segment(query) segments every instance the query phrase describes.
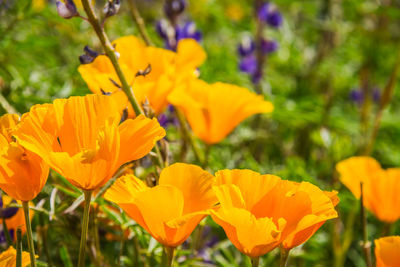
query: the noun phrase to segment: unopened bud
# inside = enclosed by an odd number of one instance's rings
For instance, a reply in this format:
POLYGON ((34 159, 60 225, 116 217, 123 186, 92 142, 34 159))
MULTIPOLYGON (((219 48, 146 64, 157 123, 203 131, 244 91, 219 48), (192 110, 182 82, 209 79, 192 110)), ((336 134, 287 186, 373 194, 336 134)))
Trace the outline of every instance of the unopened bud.
POLYGON ((109 17, 115 15, 117 13, 118 13, 120 6, 121 3, 120 0, 108 0, 103 9, 103 14, 104 12, 105 17, 109 17))
POLYGON ((65 0, 65 3, 59 0, 56 3, 57 11, 58 13, 62 18, 69 19, 73 17, 78 16, 79 14, 73 0, 65 0))

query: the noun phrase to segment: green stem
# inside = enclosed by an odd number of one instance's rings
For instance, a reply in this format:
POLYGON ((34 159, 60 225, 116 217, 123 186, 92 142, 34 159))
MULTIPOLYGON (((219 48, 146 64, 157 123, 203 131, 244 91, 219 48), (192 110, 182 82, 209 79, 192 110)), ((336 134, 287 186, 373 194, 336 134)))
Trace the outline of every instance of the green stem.
POLYGON ((164 246, 165 258, 165 262, 164 266, 167 267, 171 267, 172 265, 174 254, 175 247, 174 249, 174 247, 164 246))
POLYGON ((361 210, 360 215, 362 230, 363 239, 362 246, 364 253, 367 267, 372 267, 371 251, 370 247, 370 243, 368 239, 367 224, 367 222, 365 210, 363 203, 363 184, 361 181, 360 186, 360 206, 361 210))
POLYGON ((92 26, 96 33, 107 56, 110 60, 115 70, 120 81, 122 86, 122 90, 124 91, 128 98, 136 114, 136 115, 143 114, 139 104, 135 97, 131 87, 127 81, 118 62, 117 55, 116 57, 115 51, 104 30, 93 9, 91 0, 82 0, 82 4, 85 11, 88 17, 88 20, 92 26))
POLYGON ((136 24, 139 30, 140 34, 147 45, 153 46, 153 44, 147 32, 143 18, 142 18, 138 9, 136 5, 136 1, 134 0, 129 0, 128 2, 130 7, 131 13, 136 24))
POLYGON ((32 233, 31 223, 29 213, 29 202, 27 201, 23 201, 22 204, 24 212, 26 228, 28 240, 28 245, 30 254, 31 266, 32 267, 37 267, 36 262, 34 245, 32 233))
POLYGON ((286 267, 287 265, 290 250, 287 250, 282 247, 280 249, 280 267, 286 267))
POLYGON ((16 267, 21 267, 22 265, 22 231, 19 227, 17 230, 17 236, 16 253, 16 267))
MULTIPOLYGON (((128 99, 131 104, 136 115, 145 114, 141 108, 139 103, 136 98, 132 89, 123 73, 114 49, 110 41, 94 11, 92 5, 93 0, 82 0, 82 4, 85 11, 88 17, 89 22, 92 26, 107 56, 110 60, 121 83, 122 89, 126 95, 128 99)), ((158 145, 157 143, 154 150, 157 155, 158 164, 162 169, 164 164, 160 153, 157 153, 158 145)))
POLYGON ((178 110, 176 110, 176 114, 180 125, 183 136, 183 137, 186 141, 190 143, 191 146, 196 159, 202 166, 205 160, 198 147, 196 144, 194 139, 191 134, 185 119, 182 113, 178 110))
POLYGON ((255 258, 251 257, 251 263, 252 267, 258 267, 259 265, 259 257, 253 257, 255 258))
POLYGON ((87 190, 84 190, 85 202, 83 218, 82 223, 82 228, 80 245, 78 267, 83 267, 85 262, 86 241, 87 234, 88 228, 89 218, 90 204, 91 200, 92 192, 91 190, 85 191, 87 190))
POLYGON ((4 218, 2 218, 3 231, 6 238, 7 244, 9 246, 13 245, 12 244, 12 240, 6 223, 6 219, 4 218))

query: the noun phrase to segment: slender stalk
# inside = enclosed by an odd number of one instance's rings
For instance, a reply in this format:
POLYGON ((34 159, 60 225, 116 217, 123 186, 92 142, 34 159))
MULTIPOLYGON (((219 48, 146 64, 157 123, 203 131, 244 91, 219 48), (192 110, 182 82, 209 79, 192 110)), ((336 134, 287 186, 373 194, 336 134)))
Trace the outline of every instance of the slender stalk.
POLYGON ((251 263, 252 267, 258 267, 259 265, 259 257, 253 257, 255 258, 251 258, 251 263))
MULTIPOLYGON (((263 70, 265 61, 265 57, 263 54, 262 50, 263 28, 264 27, 263 23, 258 17, 258 9, 259 11, 263 4, 263 0, 256 0, 255 5, 255 10, 254 10, 256 19, 256 23, 255 44, 255 49, 257 64, 257 69, 262 72, 261 77, 263 74, 263 70)), ((255 82, 255 90, 257 94, 261 94, 262 93, 262 89, 261 82, 259 81, 258 80, 256 84, 255 82)))
POLYGON ((22 265, 22 231, 19 227, 17 230, 17 236, 16 253, 16 267, 21 267, 22 265))
POLYGON ((98 219, 97 217, 99 206, 97 206, 92 214, 92 223, 95 249, 96 249, 96 262, 97 266, 101 266, 102 258, 100 246, 100 242, 98 226, 98 219))
POLYGON ((12 241, 8 228, 6 223, 6 219, 4 218, 2 218, 2 222, 3 230, 6 240, 8 246, 11 246, 12 245, 12 241))
POLYGON ((91 190, 86 191, 85 189, 84 191, 85 201, 84 212, 82 222, 82 228, 80 245, 78 267, 83 267, 85 262, 86 241, 88 228, 89 218, 90 204, 91 200, 92 192, 91 190))
POLYGON ((372 267, 370 243, 368 239, 367 226, 367 222, 365 210, 363 203, 363 184, 361 181, 360 186, 360 193, 361 191, 360 200, 360 206, 361 210, 360 215, 362 229, 363 239, 362 246, 365 256, 366 263, 367 267, 372 267))
MULTIPOLYGON (((122 89, 126 95, 128 99, 131 104, 136 115, 145 114, 141 108, 137 100, 132 89, 123 73, 114 49, 108 37, 94 11, 92 5, 92 0, 82 0, 82 4, 85 11, 88 17, 88 21, 92 26, 107 56, 110 60, 121 83, 122 89)), ((163 164, 163 160, 160 153, 157 153, 158 145, 159 144, 155 144, 155 149, 159 166, 162 168, 163 164)))
POLYGON ((96 33, 107 56, 110 60, 115 70, 120 81, 122 86, 122 90, 124 91, 128 98, 136 114, 136 115, 143 114, 139 104, 135 97, 131 87, 128 83, 124 75, 120 66, 114 49, 111 43, 93 9, 91 0, 82 0, 82 4, 87 15, 89 23, 91 24, 96 33))
POLYGON ((141 16, 136 4, 136 1, 134 0, 129 0, 128 2, 132 16, 136 24, 143 39, 147 45, 153 46, 153 44, 147 32, 143 18, 141 16))
POLYGON ((287 265, 290 250, 287 250, 282 247, 280 247, 280 267, 286 267, 287 265))
POLYGON ((205 160, 198 147, 195 142, 194 138, 192 136, 188 127, 185 119, 183 115, 180 111, 176 110, 176 115, 179 121, 184 139, 188 141, 189 142, 191 146, 196 159, 200 164, 203 164, 205 160))
POLYGON ((368 141, 365 148, 364 154, 367 155, 371 154, 375 141, 377 137, 380 126, 383 113, 386 108, 390 103, 392 99, 398 75, 400 64, 400 50, 397 55, 397 59, 393 68, 390 76, 385 86, 382 96, 380 100, 378 111, 374 119, 372 132, 368 141))
POLYGON ((32 233, 31 223, 29 213, 29 202, 27 201, 22 202, 22 203, 25 219, 25 223, 28 241, 29 252, 30 252, 31 267, 37 267, 36 262, 34 245, 32 233))
POLYGON ((171 267, 172 265, 174 254, 175 247, 174 249, 174 247, 164 246, 165 258, 165 262, 164 266, 167 267, 171 267))

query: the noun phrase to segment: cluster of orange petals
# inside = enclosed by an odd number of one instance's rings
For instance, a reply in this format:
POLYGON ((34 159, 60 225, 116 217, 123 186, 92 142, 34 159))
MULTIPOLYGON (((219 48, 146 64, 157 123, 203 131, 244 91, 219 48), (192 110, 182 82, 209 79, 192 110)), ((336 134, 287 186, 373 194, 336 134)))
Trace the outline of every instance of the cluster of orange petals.
POLYGON ((396 168, 382 169, 379 163, 374 159, 370 157, 352 157, 338 163, 336 168, 340 175, 340 180, 353 194, 356 198, 360 198, 360 183, 363 183, 363 192, 364 206, 374 214, 382 221, 390 223, 397 221, 400 217, 400 197, 399 193, 400 187, 400 168, 396 168))
POLYGON ((6 192, 10 196, 15 199, 23 201, 29 201, 35 198, 42 189, 47 180, 49 169, 48 165, 37 155, 21 146, 12 136, 19 125, 20 119, 18 115, 14 114, 7 114, 0 117, 0 188, 6 192))
POLYGON ((121 165, 127 162, 141 158, 150 152, 156 142, 165 136, 165 132, 155 119, 149 119, 143 116, 139 116, 134 119, 129 119, 120 124, 121 116, 119 108, 110 96, 98 95, 87 95, 82 97, 71 97, 67 99, 57 99, 52 104, 36 105, 32 107, 29 113, 24 114, 13 135, 22 146, 38 155, 56 171, 62 175, 78 188, 85 190, 92 190, 98 188, 106 183, 121 165))
POLYGON ((326 220, 338 217, 334 207, 338 204, 337 192, 325 192, 313 185, 305 182, 299 183, 282 180, 278 177, 273 175, 262 175, 249 170, 225 170, 217 172, 215 177, 195 165, 176 163, 162 170, 158 186, 151 188, 147 187, 142 181, 132 175, 128 175, 121 178, 106 192, 105 198, 117 204, 131 217, 157 240, 165 246, 176 247, 185 241, 198 224, 206 215, 210 214, 216 223, 222 226, 231 242, 243 253, 252 257, 258 257, 281 245, 284 249, 288 250, 305 242, 319 229, 326 220))
POLYGON ((305 242, 319 229, 326 220, 338 217, 334 207, 338 204, 337 192, 325 192, 310 183, 304 182, 298 183, 285 180, 273 175, 264 175, 248 170, 223 170, 216 173, 216 185, 214 189, 220 204, 219 210, 211 210, 212 218, 223 227, 229 239, 241 252, 251 257, 258 257, 270 251, 279 245, 288 250, 305 242))
POLYGON ((152 188, 148 187, 139 179, 132 175, 127 175, 120 178, 115 182, 111 188, 106 191, 104 197, 108 200, 116 203, 132 218, 155 238, 159 242, 164 245, 170 247, 175 247, 183 243, 189 236, 201 220, 210 213, 207 211, 212 208, 217 202, 212 189, 214 182, 214 177, 210 174, 199 167, 194 165, 177 163, 163 169, 161 173, 158 185, 152 188))
MULTIPOLYGON (((166 98, 170 92, 181 83, 189 78, 195 77, 196 68, 204 62, 206 55, 200 45, 194 39, 185 39, 179 42, 176 53, 165 49, 148 46, 139 38, 132 36, 127 36, 116 39, 113 43, 119 56, 119 63, 127 80, 131 85, 136 98, 141 105, 147 99, 156 114, 161 113, 168 103, 166 98), (146 75, 135 75, 140 71, 144 71, 150 65, 151 71, 146 75)), ((121 84, 112 64, 108 57, 104 55, 100 55, 90 64, 81 65, 78 70, 92 92, 97 94, 110 93, 118 102, 122 109, 129 107, 129 114, 133 116, 133 111, 124 92, 117 87, 111 80, 121 84)))
POLYGON ((229 84, 217 82, 218 83, 210 84, 198 79, 189 79, 184 86, 177 87, 168 97, 169 102, 183 112, 191 127, 196 136, 208 144, 214 144, 219 142, 223 139, 243 120, 252 115, 259 113, 268 113, 273 111, 273 104, 264 100, 262 96, 253 93, 245 88, 229 84))
POLYGON ((375 251, 376 263, 376 267, 395 267, 400 266, 400 236, 387 236, 389 237, 385 237, 375 240, 375 251))
MULTIPOLYGON (((0 266, 3 267, 14 267, 16 266, 17 254, 16 250, 11 246, 9 248, 0 254, 0 266)), ((23 267, 30 266, 31 262, 30 261, 30 256, 28 252, 22 252, 22 257, 21 266, 23 267)))
MULTIPOLYGON (((176 53, 169 50, 147 46, 139 39, 133 36, 127 36, 117 39, 113 43, 119 55, 119 63, 127 79, 131 83, 133 91, 140 105, 147 99, 156 114, 160 114, 168 104, 172 104, 183 112, 196 136, 208 144, 218 143, 223 139, 243 120, 256 113, 270 113, 273 109, 272 103, 264 100, 262 96, 252 93, 246 88, 224 83, 209 84, 196 77, 196 68, 200 66, 206 58, 206 54, 198 43, 192 39, 184 39, 179 42, 176 53), (151 70, 149 74, 136 76, 139 71, 144 71, 150 64, 151 70)), ((81 65, 79 71, 92 92, 98 94, 111 93, 112 97, 119 103, 121 109, 128 107, 129 113, 132 117, 133 112, 123 91, 116 86, 114 82, 120 82, 108 57, 100 55, 92 63, 81 65)))

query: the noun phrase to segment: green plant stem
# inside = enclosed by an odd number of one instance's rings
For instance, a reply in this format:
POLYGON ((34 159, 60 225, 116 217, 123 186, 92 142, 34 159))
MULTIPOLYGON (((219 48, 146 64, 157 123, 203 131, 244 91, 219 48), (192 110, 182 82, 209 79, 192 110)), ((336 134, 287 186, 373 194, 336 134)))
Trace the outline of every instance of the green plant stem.
POLYGON ((383 113, 386 108, 390 103, 392 99, 398 75, 400 64, 400 52, 399 50, 395 64, 393 68, 390 76, 385 86, 379 105, 378 111, 374 119, 372 132, 364 150, 364 155, 370 155, 373 149, 374 144, 377 137, 378 133, 381 123, 383 113))
POLYGON ((121 83, 122 89, 127 96, 136 114, 136 115, 143 114, 143 112, 140 107, 135 97, 131 87, 128 83, 126 79, 118 62, 117 55, 116 57, 115 51, 111 43, 93 9, 91 0, 82 0, 82 4, 85 11, 88 17, 88 20, 91 25, 96 33, 107 56, 110 60, 114 68, 121 83))
POLYGON ((282 247, 280 249, 280 267, 286 267, 287 265, 290 250, 287 250, 282 247))
MULTIPOLYGON (((107 56, 110 60, 121 83, 122 90, 123 90, 132 106, 134 111, 137 116, 141 114, 145 115, 138 102, 131 87, 127 81, 125 76, 123 73, 114 49, 104 29, 96 15, 93 9, 92 4, 92 0, 82 0, 82 4, 86 14, 89 22, 92 26, 107 56)), ((158 144, 155 144, 155 148, 153 149, 157 155, 158 164, 163 169, 164 164, 163 160, 159 151, 158 144)))
POLYGON ((136 4, 136 1, 134 0, 128 0, 129 5, 132 16, 138 28, 140 34, 147 45, 153 46, 153 44, 147 32, 143 18, 141 16, 136 4))
POLYGON ((12 245, 12 241, 8 228, 6 223, 6 219, 4 218, 2 218, 2 222, 3 230, 7 243, 8 246, 11 246, 12 245))
POLYGON ((27 234, 29 251, 30 253, 31 267, 37 267, 36 262, 34 245, 32 233, 31 223, 29 213, 29 202, 27 201, 22 202, 22 203, 25 219, 26 230, 27 234))
POLYGON ((253 258, 252 256, 251 261, 251 263, 252 267, 258 267, 259 265, 259 257, 255 257, 253 258))
POLYGON ((176 110, 176 115, 180 124, 183 137, 186 141, 190 143, 191 146, 196 159, 202 166, 205 160, 204 157, 201 153, 200 150, 195 142, 195 141, 192 135, 191 134, 185 119, 183 115, 180 111, 176 110))
POLYGON ((17 230, 17 235, 16 252, 16 267, 21 267, 22 265, 22 231, 19 227, 17 230))
POLYGON ((165 257, 164 266, 165 267, 171 267, 172 265, 174 254, 175 247, 174 249, 174 247, 164 246, 165 257))
POLYGON ((363 203, 363 184, 361 181, 360 186, 360 194, 361 192, 360 199, 360 209, 361 207, 360 215, 362 230, 363 239, 362 246, 364 253, 367 267, 372 267, 371 251, 370 247, 370 243, 368 239, 367 224, 367 222, 365 210, 363 203))
POLYGON ((83 267, 85 262, 86 241, 88 228, 89 218, 90 204, 91 200, 92 192, 91 190, 84 190, 85 201, 84 212, 82 220, 82 228, 80 245, 78 267, 83 267))

